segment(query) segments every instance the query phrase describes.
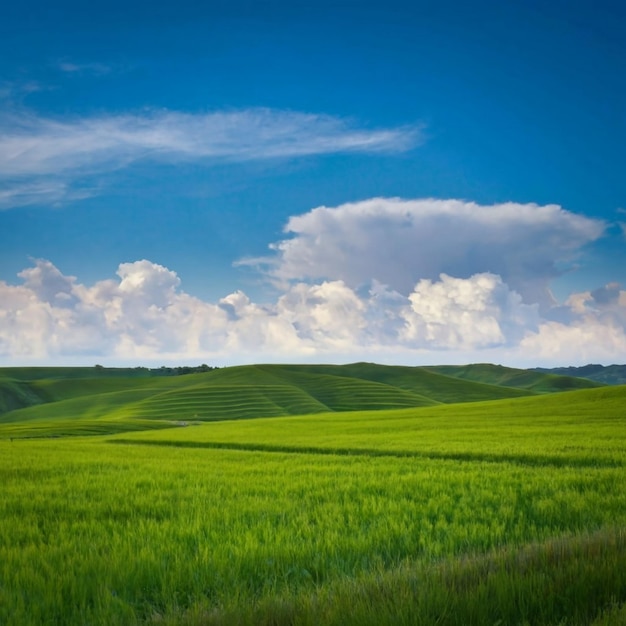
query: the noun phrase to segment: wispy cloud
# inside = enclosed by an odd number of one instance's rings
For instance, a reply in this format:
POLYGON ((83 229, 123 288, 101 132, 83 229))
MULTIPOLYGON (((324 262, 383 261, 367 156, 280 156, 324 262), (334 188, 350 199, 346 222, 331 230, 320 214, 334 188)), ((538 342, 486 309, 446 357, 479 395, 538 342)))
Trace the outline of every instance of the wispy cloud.
POLYGON ((208 165, 219 162, 237 162, 342 153, 393 153, 406 151, 416 146, 422 139, 419 126, 368 129, 342 118, 325 115, 267 109, 247 109, 236 111, 221 111, 199 114, 166 111, 60 120, 24 113, 10 113, 0 117, 0 182, 12 186, 17 182, 32 181, 40 177, 57 177, 67 184, 82 176, 108 172, 144 159, 165 162, 202 161, 208 165))
POLYGON ((78 63, 66 60, 61 60, 55 66, 61 71, 68 74, 90 74, 99 76, 111 73, 113 68, 109 65, 102 63, 93 62, 85 63, 78 63))
POLYGON ((96 195, 97 190, 88 188, 73 188, 65 182, 57 180, 42 180, 38 181, 11 185, 0 189, 0 210, 44 203, 53 207, 64 202, 82 200, 96 195))
POLYGON ((47 90, 50 88, 34 80, 22 80, 20 81, 0 81, 0 100, 5 102, 20 101, 29 94, 47 90))
MULTIPOLYGON (((621 229, 623 237, 625 237, 626 239, 626 222, 621 220, 622 219, 618 219, 617 224, 620 229, 621 229)), ((616 209, 616 213, 620 214, 621 215, 626 215, 626 209, 620 207, 616 209)))

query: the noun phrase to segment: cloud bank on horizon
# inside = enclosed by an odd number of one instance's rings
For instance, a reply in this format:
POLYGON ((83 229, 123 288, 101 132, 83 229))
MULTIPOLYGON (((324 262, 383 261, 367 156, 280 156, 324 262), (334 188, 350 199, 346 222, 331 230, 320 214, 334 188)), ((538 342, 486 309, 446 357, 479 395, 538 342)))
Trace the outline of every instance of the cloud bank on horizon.
POLYGON ((0 362, 86 361, 152 363, 164 360, 209 360, 213 363, 228 364, 266 360, 373 360, 408 363, 494 361, 524 366, 617 361, 626 353, 626 291, 613 282, 592 291, 573 293, 561 304, 550 293, 550 281, 574 262, 588 244, 601 237, 607 225, 603 221, 577 215, 557 206, 509 203, 489 206, 455 200, 410 200, 376 198, 331 208, 322 206, 288 220, 285 230, 291 236, 269 246, 272 254, 261 259, 243 259, 239 263, 257 266, 261 276, 272 284, 276 295, 263 302, 254 302, 240 289, 211 303, 186 292, 175 270, 147 260, 119 264, 116 278, 102 279, 89 286, 61 273, 51 261, 39 259, 19 274, 21 285, 0 282, 0 362))

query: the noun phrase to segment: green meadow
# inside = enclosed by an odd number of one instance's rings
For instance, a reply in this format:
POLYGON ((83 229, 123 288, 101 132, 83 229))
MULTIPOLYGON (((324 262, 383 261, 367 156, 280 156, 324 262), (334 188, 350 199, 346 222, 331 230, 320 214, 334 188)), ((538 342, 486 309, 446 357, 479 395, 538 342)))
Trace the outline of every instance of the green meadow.
POLYGON ((344 366, 248 366, 169 376, 152 371, 81 368, 0 369, 0 624, 8 626, 63 625, 139 625, 452 624, 626 625, 626 386, 603 386, 587 380, 487 365, 443 368, 386 367, 362 363, 344 366))

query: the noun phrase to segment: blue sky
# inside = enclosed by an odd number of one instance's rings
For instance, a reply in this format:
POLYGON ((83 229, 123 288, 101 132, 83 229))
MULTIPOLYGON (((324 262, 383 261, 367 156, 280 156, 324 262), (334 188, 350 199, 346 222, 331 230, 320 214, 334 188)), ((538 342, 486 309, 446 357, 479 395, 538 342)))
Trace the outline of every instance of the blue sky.
POLYGON ((626 10, 617 2, 294 2, 110 2, 98 7, 82 2, 27 2, 0 8, 0 363, 234 363, 268 361, 376 361, 418 364, 487 361, 523 366, 623 362, 626 349, 626 182, 623 153, 626 137, 626 10))

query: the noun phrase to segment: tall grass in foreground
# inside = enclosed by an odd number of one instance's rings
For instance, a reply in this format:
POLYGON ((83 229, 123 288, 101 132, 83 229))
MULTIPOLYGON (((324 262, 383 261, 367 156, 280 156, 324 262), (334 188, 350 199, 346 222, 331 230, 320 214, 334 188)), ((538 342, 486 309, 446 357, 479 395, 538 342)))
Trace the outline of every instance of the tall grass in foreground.
MULTIPOLYGON (((622 528, 626 526, 626 469, 611 452, 611 462, 590 466, 521 463, 392 456, 313 454, 107 443, 93 439, 0 442, 0 622, 3 626, 68 625, 119 625, 149 623, 383 624, 562 623, 583 624, 587 618, 626 600, 626 548, 622 528)), ((586 454, 586 444, 596 445, 586 429, 568 434, 571 455, 586 454)), ((378 431, 379 442, 396 432, 392 424, 387 434, 378 431)), ((189 427, 184 433, 206 433, 203 427, 189 427)), ((622 437, 619 422, 613 438, 622 437)), ((443 434, 437 449, 446 449, 443 434)))
POLYGON ((441 626, 503 624, 554 625, 559 624, 608 626, 626 623, 626 605, 620 607, 616 600, 626 594, 626 530, 608 529, 588 535, 570 536, 529 545, 517 550, 502 549, 478 556, 445 559, 436 563, 416 562, 394 569, 338 581, 312 591, 278 595, 247 605, 205 609, 199 605, 179 615, 153 615, 150 621, 168 626, 217 626, 233 624, 261 626, 314 625, 321 624, 341 626, 353 624, 379 626, 424 625, 436 624, 441 626))

